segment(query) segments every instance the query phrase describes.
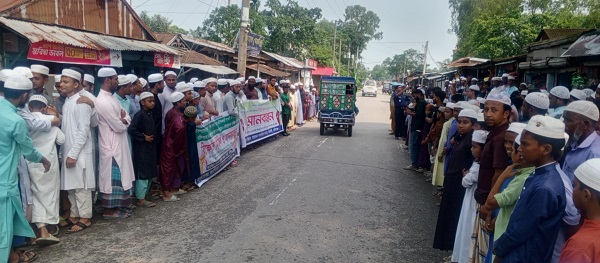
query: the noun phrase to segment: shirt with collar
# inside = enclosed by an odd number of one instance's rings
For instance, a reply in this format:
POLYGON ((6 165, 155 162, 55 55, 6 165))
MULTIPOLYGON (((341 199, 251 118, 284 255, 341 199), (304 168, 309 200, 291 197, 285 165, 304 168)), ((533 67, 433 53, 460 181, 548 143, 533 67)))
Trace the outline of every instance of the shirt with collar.
POLYGON ((572 149, 566 154, 564 164, 562 169, 571 181, 571 183, 574 179, 574 172, 577 167, 587 160, 594 158, 600 158, 600 136, 595 132, 593 132, 579 145, 575 142, 568 146, 572 149))
POLYGON ((559 167, 553 162, 536 168, 532 174, 526 180, 509 221, 506 231, 494 244, 494 254, 505 262, 548 262, 552 259, 553 250, 561 224, 566 204, 564 185, 561 179, 559 167))
POLYGON ((475 193, 475 198, 478 203, 482 205, 486 202, 489 193, 492 187, 492 181, 496 170, 499 169, 504 170, 509 164, 509 158, 504 147, 504 139, 506 131, 509 126, 508 122, 499 126, 493 127, 489 133, 480 158, 480 170, 477 189, 475 193))
POLYGON ((555 108, 553 112, 549 114, 549 116, 560 120, 561 119, 562 119, 563 114, 566 107, 567 106, 561 106, 556 108, 555 108))

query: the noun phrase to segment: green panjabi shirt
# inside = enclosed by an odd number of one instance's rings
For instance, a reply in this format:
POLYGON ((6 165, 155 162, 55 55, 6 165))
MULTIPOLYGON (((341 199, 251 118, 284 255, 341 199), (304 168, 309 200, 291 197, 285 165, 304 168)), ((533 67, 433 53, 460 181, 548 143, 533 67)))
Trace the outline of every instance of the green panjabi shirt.
POLYGON ((528 177, 532 174, 536 167, 526 167, 528 168, 517 169, 517 173, 504 190, 499 193, 495 194, 494 197, 499 205, 500 209, 496 218, 495 224, 494 237, 494 242, 505 232, 516 203, 520 195, 525 182, 528 177))

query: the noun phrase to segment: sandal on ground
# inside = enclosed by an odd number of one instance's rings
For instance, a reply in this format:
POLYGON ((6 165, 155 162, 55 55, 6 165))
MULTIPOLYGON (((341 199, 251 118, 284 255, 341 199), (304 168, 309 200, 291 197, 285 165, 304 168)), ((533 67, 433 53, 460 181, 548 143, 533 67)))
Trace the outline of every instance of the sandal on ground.
POLYGON ((123 210, 116 210, 110 215, 103 215, 103 218, 106 219, 125 219, 131 216, 131 213, 127 211, 123 210))
POLYGON ((49 237, 42 237, 37 239, 36 242, 37 245, 44 246, 54 245, 55 244, 60 243, 60 240, 56 237, 52 235, 47 236, 49 237))
POLYGON ((63 222, 66 224, 61 224, 60 227, 70 227, 76 225, 77 222, 70 221, 72 220, 70 218, 66 218, 63 222))
POLYGON ((20 250, 15 253, 17 253, 19 257, 17 263, 27 263, 35 261, 37 258, 37 254, 31 251, 20 250), (27 256, 27 260, 26 258, 27 256))
POLYGON ((67 233, 70 234, 80 232, 86 229, 91 226, 91 222, 90 225, 87 225, 81 222, 77 222, 76 224, 67 230, 67 233), (77 226, 81 229, 77 230, 72 229, 76 226, 77 226))
POLYGON ((178 189, 178 191, 176 192, 171 192, 172 195, 179 195, 187 193, 186 191, 182 189, 178 189))
POLYGON ((55 236, 59 235, 60 231, 60 229, 58 225, 47 225, 46 227, 51 235, 55 236), (51 229, 53 229, 56 231, 52 231, 51 233, 51 229))
POLYGON ((176 197, 178 196, 173 195, 172 194, 170 198, 164 198, 164 197, 162 198, 164 202, 171 202, 180 201, 180 198, 176 197))
POLYGON ((238 165, 237 161, 233 160, 235 161, 231 161, 233 162, 229 165, 232 167, 237 167, 238 165))
POLYGON ((140 207, 144 208, 148 208, 155 207, 156 205, 155 203, 145 200, 143 203, 138 205, 140 207))

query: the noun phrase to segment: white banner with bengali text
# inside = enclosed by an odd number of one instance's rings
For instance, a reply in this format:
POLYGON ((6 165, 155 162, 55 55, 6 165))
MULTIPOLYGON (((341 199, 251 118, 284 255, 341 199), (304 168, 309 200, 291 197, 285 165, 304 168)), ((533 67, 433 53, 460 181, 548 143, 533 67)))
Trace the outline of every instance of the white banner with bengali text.
POLYGON ((239 114, 241 145, 244 148, 249 145, 278 134, 282 132, 283 128, 281 114, 281 103, 279 99, 277 100, 256 100, 246 101, 240 104, 239 109, 239 114))

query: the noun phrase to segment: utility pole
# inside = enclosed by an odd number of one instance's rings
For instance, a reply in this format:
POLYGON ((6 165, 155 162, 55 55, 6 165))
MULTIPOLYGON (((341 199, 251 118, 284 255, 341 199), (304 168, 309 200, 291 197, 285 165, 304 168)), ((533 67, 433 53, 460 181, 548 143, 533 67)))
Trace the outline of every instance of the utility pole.
POLYGON ((340 68, 338 70, 338 74, 341 75, 341 67, 342 65, 341 60, 341 56, 342 58, 341 53, 342 39, 340 39, 338 54, 339 58, 339 62, 338 64, 340 68))
POLYGON ((245 75, 246 70, 247 52, 247 39, 249 27, 249 16, 250 0, 242 0, 242 4, 241 25, 239 30, 238 45, 238 63, 237 70, 240 74, 245 75))
POLYGON ((348 56, 347 63, 348 75, 350 75, 349 72, 350 74, 350 70, 351 54, 351 50, 350 43, 348 43, 348 56))
POLYGON ((335 55, 336 47, 336 43, 337 25, 337 20, 335 20, 334 23, 334 35, 332 48, 333 50, 333 67, 335 68, 336 61, 336 57, 338 57, 335 55))
POLYGON ((426 41, 425 49, 423 66, 423 70, 422 77, 420 83, 422 85, 424 80, 427 66, 427 62, 428 46, 428 41, 426 41))

